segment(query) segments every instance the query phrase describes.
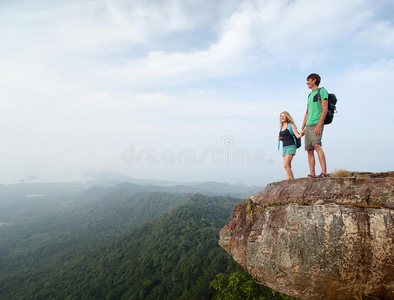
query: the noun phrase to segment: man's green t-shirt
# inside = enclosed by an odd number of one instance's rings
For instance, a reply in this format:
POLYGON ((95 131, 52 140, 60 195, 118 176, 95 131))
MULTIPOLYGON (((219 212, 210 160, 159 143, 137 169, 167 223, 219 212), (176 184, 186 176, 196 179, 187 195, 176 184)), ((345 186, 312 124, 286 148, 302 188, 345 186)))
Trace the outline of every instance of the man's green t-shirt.
MULTIPOLYGON (((319 89, 314 90, 316 91, 311 92, 308 98, 308 116, 307 120, 306 125, 311 125, 316 124, 319 122, 321 115, 322 112, 321 101, 319 101, 317 93, 319 89)), ((321 100, 328 99, 328 93, 326 89, 322 88, 320 88, 320 92, 321 100)))

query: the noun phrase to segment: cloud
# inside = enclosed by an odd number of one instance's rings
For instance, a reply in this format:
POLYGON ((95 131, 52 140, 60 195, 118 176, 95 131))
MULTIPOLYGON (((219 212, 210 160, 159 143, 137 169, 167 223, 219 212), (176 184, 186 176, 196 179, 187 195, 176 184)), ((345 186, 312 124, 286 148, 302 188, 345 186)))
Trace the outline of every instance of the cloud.
POLYGON ((312 3, 305 1, 234 1, 229 4, 232 10, 226 10, 224 1, 215 3, 204 1, 191 3, 182 1, 154 2, 138 1, 132 4, 122 1, 112 1, 81 3, 73 2, 59 9, 54 5, 42 10, 43 4, 36 11, 33 6, 5 20, 24 20, 28 26, 25 33, 19 27, 5 26, 4 38, 8 40, 0 64, 3 70, 0 80, 7 100, 14 104, 16 96, 23 103, 23 98, 30 99, 26 106, 32 109, 34 105, 45 105, 44 111, 59 108, 71 114, 73 109, 80 115, 90 107, 94 107, 93 113, 99 113, 101 107, 111 111, 119 111, 122 107, 136 112, 158 108, 172 107, 174 102, 185 112, 190 99, 196 99, 196 106, 201 108, 193 112, 206 110, 208 114, 214 113, 230 115, 232 110, 241 111, 246 115, 253 113, 231 104, 220 110, 216 107, 222 100, 209 96, 213 104, 198 100, 190 93, 183 94, 183 99, 160 91, 166 87, 182 87, 194 82, 203 84, 237 75, 295 66, 305 69, 312 65, 321 64, 339 48, 343 51, 354 46, 351 42, 361 40, 370 45, 390 48, 393 38, 391 22, 386 21, 378 22, 374 21, 369 1, 335 1, 312 3), (197 43, 192 51, 176 51, 184 47, 180 44, 173 47, 174 51, 159 51, 161 41, 174 37, 192 32, 212 24, 211 32, 216 32, 216 39, 209 44, 197 43), (34 31, 37 43, 28 44, 33 38, 23 40, 34 31), (205 6, 212 9, 213 13, 206 12, 205 6), (365 28, 365 21, 374 26, 365 28), (200 18, 196 11, 204 12, 200 18), (134 45, 145 45, 136 49, 134 45))
MULTIPOLYGON (((162 122, 163 118, 168 121, 172 118, 180 117, 185 118, 190 117, 207 118, 211 117, 226 118, 239 118, 262 117, 267 116, 271 117, 280 106, 284 106, 285 101, 260 101, 244 99, 242 102, 213 90, 192 90, 184 93, 164 93, 157 92, 136 94, 116 92, 92 93, 90 97, 83 96, 81 99, 76 99, 76 103, 83 102, 79 107, 79 111, 84 106, 84 112, 90 112, 91 116, 96 111, 100 117, 103 114, 113 114, 112 122, 126 123, 141 119, 162 122), (84 99, 86 106, 83 103, 84 99)), ((266 93, 266 96, 273 100, 276 95, 266 93)))
POLYGON ((242 55, 252 48, 254 43, 250 32, 251 21, 248 16, 244 11, 234 13, 223 25, 223 29, 217 42, 213 44, 207 49, 197 50, 190 52, 175 52, 169 53, 161 51, 151 51, 144 57, 140 59, 125 59, 123 65, 106 68, 102 74, 105 78, 114 79, 127 82, 134 84, 145 84, 149 85, 154 84, 173 84, 187 81, 198 78, 209 78, 221 76, 239 72, 243 63, 248 59, 242 55))
POLYGON ((369 1, 325 1, 321 2, 274 0, 230 2, 231 12, 225 9, 225 2, 219 1, 214 3, 207 1, 192 2, 178 1, 136 1, 132 3, 108 0, 95 2, 73 2, 57 11, 55 5, 43 11, 30 9, 28 18, 26 12, 19 12, 14 19, 24 20, 30 27, 25 33, 14 27, 6 27, 5 33, 14 45, 6 45, 7 49, 18 50, 7 53, 8 58, 25 57, 36 63, 39 69, 41 64, 52 79, 55 73, 64 78, 89 78, 92 85, 112 87, 147 88, 180 85, 242 74, 255 70, 270 70, 276 67, 300 67, 304 69, 314 64, 321 64, 329 56, 353 47, 354 36, 366 41, 374 36, 385 36, 372 42, 390 47, 392 43, 391 25, 387 22, 374 22, 369 1), (209 44, 196 33, 202 30, 210 32, 209 44), (31 33, 36 41, 30 45, 22 40, 32 41, 31 33), (364 28, 366 23, 371 24, 373 29, 364 28), (191 46, 185 47, 186 36, 191 46), (15 43, 26 47, 15 48, 15 43))
MULTIPOLYGON (((377 4, 371 0, 327 1, 284 0, 150 1, 80 1, 72 0, 62 4, 42 0, 32 1, 0 2, 0 37, 4 42, 0 50, 0 86, 3 104, 0 115, 5 125, 1 133, 2 140, 7 141, 1 150, 2 157, 17 157, 19 161, 9 160, 8 169, 18 172, 24 168, 23 174, 37 173, 33 166, 41 165, 50 170, 52 165, 62 164, 67 167, 74 161, 80 166, 92 166, 106 160, 108 169, 117 158, 118 152, 131 142, 157 146, 182 143, 186 140, 199 142, 214 141, 227 134, 237 135, 235 138, 253 136, 249 145, 256 142, 255 138, 263 131, 276 135, 278 113, 289 110, 300 124, 304 113, 307 90, 303 81, 309 70, 322 72, 325 87, 338 94, 340 104, 337 124, 352 115, 355 122, 360 115, 368 117, 371 100, 377 98, 388 108, 387 88, 393 80, 393 26, 390 14, 381 14, 388 4, 377 4), (353 114, 355 102, 360 103, 357 107, 357 114, 353 114)), ((372 110, 385 117, 389 110, 382 111, 380 106, 375 105, 372 110)), ((16 179, 25 177, 17 174, 16 179)))
POLYGON ((247 1, 241 2, 238 8, 227 18, 217 24, 217 40, 205 48, 186 52, 148 51, 144 57, 121 58, 116 64, 102 68, 106 70, 100 74, 99 80, 112 80, 138 86, 167 85, 173 85, 245 73, 257 68, 264 69, 291 66, 306 68, 317 63, 323 63, 328 56, 336 53, 340 49, 344 51, 352 47, 353 35, 364 28, 364 23, 372 18, 369 5, 364 1, 347 1, 345 5, 340 1, 320 2, 312 3, 305 1, 247 1), (336 46, 341 43, 341 48, 336 46))
POLYGON ((356 39, 362 43, 367 45, 376 47, 380 49, 383 49, 391 51, 394 49, 394 27, 391 21, 381 21, 383 22, 378 22, 374 24, 357 33, 356 39))
POLYGON ((347 80, 346 88, 348 91, 352 91, 352 95, 348 95, 353 99, 358 98, 364 99, 370 102, 374 99, 379 99, 379 105, 373 105, 357 108, 368 114, 375 109, 381 110, 381 113, 385 113, 390 114, 389 110, 381 109, 384 107, 389 107, 392 103, 391 98, 387 96, 387 89, 394 81, 394 59, 381 59, 367 66, 359 65, 351 68, 342 76, 347 80))
POLYGON ((206 13, 199 15, 195 14, 196 10, 200 12, 206 1, 196 3, 179 1, 133 1, 132 3, 125 1, 117 1, 105 0, 92 4, 82 3, 73 10, 75 15, 70 15, 70 19, 55 25, 56 32, 61 41, 60 46, 72 49, 76 51, 88 51, 95 53, 100 53, 100 51, 114 52, 116 53, 126 51, 130 54, 130 48, 140 44, 148 46, 156 43, 155 40, 165 42, 163 38, 189 31, 201 26, 201 19, 207 19, 206 13))

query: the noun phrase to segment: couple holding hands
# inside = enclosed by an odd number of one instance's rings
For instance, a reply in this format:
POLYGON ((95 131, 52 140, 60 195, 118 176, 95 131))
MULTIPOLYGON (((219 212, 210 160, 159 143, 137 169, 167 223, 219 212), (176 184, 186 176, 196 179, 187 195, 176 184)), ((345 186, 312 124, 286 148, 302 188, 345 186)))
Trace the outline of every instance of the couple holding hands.
POLYGON ((324 127, 323 123, 328 109, 328 92, 323 88, 318 89, 321 79, 319 75, 312 73, 307 78, 307 85, 312 91, 309 95, 307 108, 303 123, 301 132, 299 134, 293 119, 289 113, 285 111, 280 114, 280 121, 281 127, 278 139, 283 142, 283 150, 282 154, 284 161, 284 167, 286 171, 287 179, 294 179, 293 173, 291 169, 291 163, 293 158, 296 153, 296 148, 294 136, 298 138, 305 136, 305 149, 308 153, 308 160, 310 171, 308 177, 328 177, 327 171, 325 154, 322 148, 322 135, 324 127), (322 170, 320 175, 316 176, 315 171, 315 151, 316 151, 322 170))

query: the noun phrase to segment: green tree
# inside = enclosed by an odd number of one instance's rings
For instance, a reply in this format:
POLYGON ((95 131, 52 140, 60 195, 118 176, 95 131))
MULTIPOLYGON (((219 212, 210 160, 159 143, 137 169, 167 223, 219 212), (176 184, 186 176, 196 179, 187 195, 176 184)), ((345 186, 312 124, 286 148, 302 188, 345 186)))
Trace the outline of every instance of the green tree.
POLYGON ((218 274, 215 279, 211 282, 210 286, 215 289, 214 299, 217 300, 287 300, 296 300, 295 298, 276 292, 269 288, 262 285, 253 277, 249 274, 244 271, 240 272, 235 272, 231 274, 218 274))

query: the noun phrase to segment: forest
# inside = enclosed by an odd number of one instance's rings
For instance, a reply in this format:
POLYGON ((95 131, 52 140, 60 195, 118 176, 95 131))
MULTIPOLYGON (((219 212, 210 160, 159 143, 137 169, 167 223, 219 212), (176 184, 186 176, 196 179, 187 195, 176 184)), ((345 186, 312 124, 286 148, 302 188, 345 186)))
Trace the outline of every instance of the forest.
POLYGON ((218 232, 229 220, 235 206, 241 199, 228 196, 209 196, 201 194, 152 192, 133 184, 120 184, 114 187, 94 187, 84 190, 64 186, 33 197, 22 197, 24 193, 17 194, 0 191, 0 203, 4 209, 0 213, 0 273, 0 299, 292 299, 263 286, 236 264, 231 257, 218 244, 218 232))

